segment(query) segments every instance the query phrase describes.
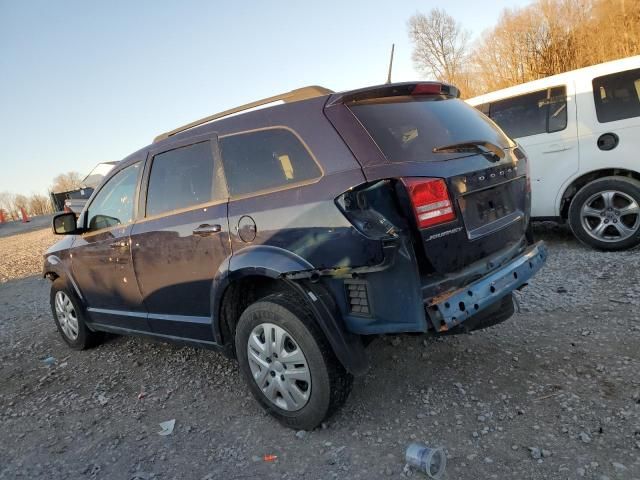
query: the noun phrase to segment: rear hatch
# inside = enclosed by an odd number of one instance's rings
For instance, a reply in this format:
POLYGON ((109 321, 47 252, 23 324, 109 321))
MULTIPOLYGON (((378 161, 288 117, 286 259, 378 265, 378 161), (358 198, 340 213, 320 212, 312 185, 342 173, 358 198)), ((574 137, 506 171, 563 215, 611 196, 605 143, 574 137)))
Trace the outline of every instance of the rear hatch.
POLYGON ((345 104, 383 155, 369 155, 358 158, 368 181, 395 178, 400 205, 412 220, 414 243, 418 244, 417 251, 422 273, 447 275, 512 248, 514 255, 521 246, 529 218, 529 192, 525 156, 506 135, 485 116, 453 95, 403 95, 379 98, 358 98, 345 104))

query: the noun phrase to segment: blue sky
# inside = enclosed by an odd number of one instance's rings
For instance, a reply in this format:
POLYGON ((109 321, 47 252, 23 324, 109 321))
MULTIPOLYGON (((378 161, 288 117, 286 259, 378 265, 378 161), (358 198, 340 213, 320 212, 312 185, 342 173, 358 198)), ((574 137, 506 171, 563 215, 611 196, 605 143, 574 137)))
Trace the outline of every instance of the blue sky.
POLYGON ((396 43, 393 81, 423 78, 413 67, 406 23, 411 14, 442 6, 476 36, 494 24, 503 8, 526 4, 526 0, 451 1, 447 2, 370 0, 366 1, 332 0, 311 2, 281 1, 130 1, 112 0, 107 2, 0 0, 0 189, 27 194, 35 192, 45 193, 55 175, 72 170, 85 174, 99 161, 118 160, 149 143, 156 134, 203 116, 247 102, 310 84, 319 84, 337 91, 380 83, 385 81, 390 45, 396 43))

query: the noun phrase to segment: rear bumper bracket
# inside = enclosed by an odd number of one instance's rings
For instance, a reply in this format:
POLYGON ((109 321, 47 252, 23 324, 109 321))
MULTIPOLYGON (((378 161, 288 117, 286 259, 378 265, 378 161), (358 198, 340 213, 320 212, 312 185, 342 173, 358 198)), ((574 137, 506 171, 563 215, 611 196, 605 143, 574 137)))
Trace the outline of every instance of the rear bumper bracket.
POLYGON ((524 285, 545 263, 547 256, 547 250, 544 242, 540 241, 530 247, 521 255, 492 273, 464 287, 449 294, 438 296, 427 303, 427 312, 436 331, 444 332, 460 324, 472 316, 482 311, 505 296, 524 285))

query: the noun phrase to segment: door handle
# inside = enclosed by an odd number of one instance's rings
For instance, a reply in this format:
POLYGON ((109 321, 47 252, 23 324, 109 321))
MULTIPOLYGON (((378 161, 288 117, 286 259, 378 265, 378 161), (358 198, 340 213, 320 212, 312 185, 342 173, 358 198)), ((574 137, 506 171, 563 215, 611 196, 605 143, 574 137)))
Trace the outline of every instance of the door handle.
POLYGON ((572 148, 570 145, 564 144, 550 144, 546 150, 543 150, 543 153, 552 153, 564 151, 568 150, 572 148))
POLYGON ((212 225, 208 224, 203 224, 193 230, 193 234, 199 236, 208 236, 214 233, 221 232, 221 225, 217 224, 212 225))
POLYGON ((120 241, 116 242, 109 244, 109 248, 114 249, 120 248, 124 248, 128 246, 127 242, 125 241, 120 241))

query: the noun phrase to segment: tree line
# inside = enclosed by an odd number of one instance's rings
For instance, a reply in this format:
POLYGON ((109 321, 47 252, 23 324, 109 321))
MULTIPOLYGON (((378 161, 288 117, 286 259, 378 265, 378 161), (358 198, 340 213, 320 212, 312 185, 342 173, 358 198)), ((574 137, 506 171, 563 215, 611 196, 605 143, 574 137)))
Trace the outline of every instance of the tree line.
MULTIPOLYGON (((35 216, 53 213, 54 207, 49 196, 37 193, 32 194, 29 196, 5 191, 0 193, 0 208, 4 213, 6 219, 20 220, 22 208, 29 216, 35 216)), ((67 172, 59 175, 55 177, 50 188, 50 192, 65 192, 75 190, 81 187, 81 177, 79 173, 75 172, 67 172)))
POLYGON ((417 13, 408 20, 408 32, 414 48, 412 57, 417 68, 429 77, 457 85, 465 98, 564 72, 612 60, 640 54, 640 0, 537 0, 525 7, 504 9, 495 26, 484 32, 478 40, 472 43, 469 32, 443 9, 433 9, 427 14, 417 13))

